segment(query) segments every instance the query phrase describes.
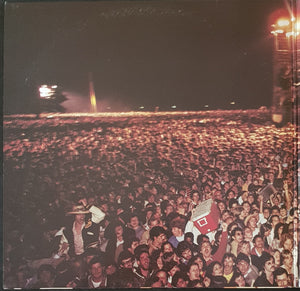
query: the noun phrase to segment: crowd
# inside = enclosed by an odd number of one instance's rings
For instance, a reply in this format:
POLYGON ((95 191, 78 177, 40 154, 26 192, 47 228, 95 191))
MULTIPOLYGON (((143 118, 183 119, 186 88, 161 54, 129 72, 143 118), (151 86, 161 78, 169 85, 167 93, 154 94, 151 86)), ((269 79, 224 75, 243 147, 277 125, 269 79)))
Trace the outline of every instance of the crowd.
POLYGON ((87 288, 119 287, 124 288, 157 287, 161 288, 182 287, 226 287, 230 286, 279 287, 298 286, 299 205, 295 178, 295 128, 291 124, 279 129, 253 111, 230 115, 220 112, 204 117, 195 115, 132 117, 103 121, 93 117, 45 118, 36 120, 4 119, 4 187, 3 204, 4 222, 3 226, 4 240, 4 288, 31 288, 54 287, 87 288), (203 234, 193 225, 192 216, 199 203, 211 199, 218 210, 218 224, 216 229, 203 234), (267 196, 263 190, 267 187, 272 190, 267 196))

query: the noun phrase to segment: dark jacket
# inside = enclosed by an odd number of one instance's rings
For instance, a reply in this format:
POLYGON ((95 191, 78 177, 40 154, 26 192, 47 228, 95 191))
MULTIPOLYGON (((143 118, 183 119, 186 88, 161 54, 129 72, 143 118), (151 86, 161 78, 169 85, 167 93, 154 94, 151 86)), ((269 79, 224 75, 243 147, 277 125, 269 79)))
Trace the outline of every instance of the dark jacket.
MULTIPOLYGON (((86 220, 84 228, 82 230, 82 235, 84 247, 84 251, 85 250, 94 244, 97 244, 99 239, 99 223, 104 219, 105 215, 100 209, 94 206, 93 206, 89 209, 90 213, 86 215, 86 220)), ((74 221, 73 221, 68 224, 63 232, 64 235, 68 241, 69 247, 69 255, 74 257, 75 253, 74 242, 73 227, 74 221)))
POLYGON ((258 277, 254 283, 254 287, 271 287, 275 285, 272 284, 267 280, 265 272, 262 272, 260 276, 258 277))

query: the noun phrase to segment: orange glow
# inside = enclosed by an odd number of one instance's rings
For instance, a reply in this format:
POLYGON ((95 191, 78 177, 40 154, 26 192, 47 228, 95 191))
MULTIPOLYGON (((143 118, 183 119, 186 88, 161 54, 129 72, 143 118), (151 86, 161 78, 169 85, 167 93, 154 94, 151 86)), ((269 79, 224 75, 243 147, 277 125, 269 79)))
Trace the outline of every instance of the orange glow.
POLYGON ((92 94, 90 98, 92 107, 95 108, 96 106, 96 99, 94 93, 93 96, 92 94))
POLYGON ((297 22, 296 22, 295 26, 295 30, 298 31, 300 31, 300 21, 299 21, 297 22))
POLYGON ((95 95, 94 86, 92 78, 92 73, 89 73, 89 88, 91 108, 91 110, 94 114, 95 113, 97 112, 96 97, 95 95))
POLYGON ((279 19, 277 23, 278 26, 280 27, 284 27, 289 25, 290 23, 291 22, 287 19, 279 19))

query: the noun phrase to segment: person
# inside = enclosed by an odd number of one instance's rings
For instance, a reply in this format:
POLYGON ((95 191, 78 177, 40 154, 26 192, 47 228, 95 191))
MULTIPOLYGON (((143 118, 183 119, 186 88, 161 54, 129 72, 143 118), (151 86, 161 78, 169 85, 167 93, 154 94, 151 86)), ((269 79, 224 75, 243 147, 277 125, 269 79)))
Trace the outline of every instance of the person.
POLYGON ((244 277, 241 272, 240 272, 238 268, 235 273, 234 271, 233 277, 232 277, 230 282, 228 283, 228 287, 249 287, 249 286, 246 282, 244 277))
POLYGON ((130 251, 126 250, 125 250, 120 253, 120 254, 118 258, 118 269, 116 277, 116 281, 113 287, 127 287, 127 288, 131 287, 135 287, 134 284, 135 284, 134 277, 133 268, 134 256, 130 251))
POLYGON ((261 259, 261 256, 266 253, 270 253, 269 252, 268 250, 264 248, 264 243, 263 239, 261 235, 257 235, 253 238, 253 242, 254 246, 251 251, 251 261, 254 266, 256 266, 259 271, 261 271, 263 268, 263 263, 261 259))
POLYGON ((151 255, 154 250, 160 250, 162 246, 163 243, 167 241, 165 229, 163 227, 159 226, 154 226, 154 227, 150 229, 150 234, 149 232, 150 237, 149 248, 149 254, 151 255))
POLYGON ((144 247, 144 245, 141 245, 135 249, 135 255, 138 267, 134 268, 134 273, 136 284, 139 288, 145 286, 146 281, 150 278, 153 273, 153 272, 150 268, 150 262, 148 246, 144 247))
POLYGON ((180 242, 184 241, 184 222, 181 220, 175 220, 171 222, 171 227, 172 235, 168 240, 172 245, 176 249, 179 243, 180 242))
POLYGON ((261 257, 260 259, 262 263, 263 269, 261 273, 257 278, 254 283, 254 287, 270 287, 274 286, 274 278, 273 273, 275 270, 275 261, 273 257, 273 256, 268 253, 265 252, 261 257))
POLYGON ((242 229, 239 227, 237 227, 233 229, 231 233, 232 241, 230 245, 231 246, 230 251, 234 256, 237 256, 237 252, 238 244, 243 241, 244 238, 242 229))
POLYGON ((188 284, 188 277, 186 273, 181 271, 179 271, 175 273, 172 279, 172 286, 175 288, 186 288, 188 284))
POLYGON ((244 229, 244 240, 249 242, 250 243, 250 247, 252 250, 253 246, 253 234, 251 229, 249 229, 251 228, 246 226, 244 229))
POLYGON ((170 288, 172 287, 170 283, 168 282, 168 278, 169 276, 167 271, 163 269, 160 270, 159 270, 154 274, 152 275, 157 277, 161 283, 161 287, 164 288, 170 288))
POLYGON ((132 235, 129 236, 124 238, 123 250, 127 250, 133 254, 134 256, 134 252, 135 248, 141 244, 138 238, 132 235))
POLYGON ((200 273, 199 266, 198 264, 194 262, 195 263, 189 263, 188 267, 187 268, 187 274, 189 278, 188 287, 190 287, 193 281, 198 280, 200 280, 200 273))
POLYGON ((247 216, 245 220, 245 226, 246 226, 251 229, 252 235, 253 237, 259 233, 259 228, 257 224, 258 223, 258 219, 256 215, 252 214, 251 214, 247 216))
POLYGON ((140 244, 148 244, 148 241, 150 237, 150 230, 155 226, 163 226, 161 219, 153 215, 152 215, 149 220, 148 223, 148 229, 143 232, 140 242, 140 244))
POLYGON ((222 232, 220 244, 218 249, 212 256, 212 246, 210 242, 208 241, 202 241, 202 243, 200 246, 200 252, 205 260, 207 267, 211 262, 216 261, 222 262, 221 261, 224 253, 225 253, 227 242, 228 233, 227 232, 227 224, 223 222, 222 227, 222 232))
POLYGON ((283 288, 292 287, 289 283, 288 273, 287 273, 286 269, 279 267, 273 273, 274 282, 274 286, 283 288))
POLYGON ((81 205, 74 205, 72 211, 68 212, 67 215, 75 215, 74 220, 69 224, 66 227, 63 231, 63 234, 61 239, 61 243, 64 248, 68 247, 69 248, 68 252, 70 256, 79 255, 83 254, 86 249, 90 247, 97 247, 99 240, 99 223, 104 219, 105 215, 100 209, 93 205, 87 205, 87 199, 82 199, 78 201, 81 205))
POLYGON ((223 267, 221 263, 217 261, 212 261, 207 267, 205 275, 206 278, 209 278, 210 282, 208 287, 213 288, 222 288, 226 286, 227 285, 227 281, 225 277, 223 277, 223 267))
POLYGON ((110 235, 112 236, 108 241, 105 251, 106 259, 112 262, 117 262, 120 252, 123 251, 124 247, 124 225, 119 221, 117 221, 117 222, 113 224, 113 233, 110 235))
POLYGON ((197 263, 199 267, 199 272, 202 279, 204 278, 206 269, 206 263, 204 259, 202 254, 200 254, 202 253, 198 254, 192 257, 191 261, 190 259, 190 264, 193 263, 197 263))
POLYGON ((236 265, 235 267, 236 262, 236 258, 234 254, 230 253, 225 253, 222 259, 223 273, 223 275, 227 281, 228 285, 230 283, 236 269, 236 265))
POLYGON ((198 249, 198 244, 197 246, 194 242, 194 234, 191 232, 186 232, 184 235, 184 241, 188 242, 191 246, 192 253, 195 254, 197 253, 198 249))
POLYGON ((250 264, 250 261, 249 257, 242 253, 239 253, 237 257, 237 267, 241 273, 244 277, 247 284, 252 287, 259 274, 258 271, 258 269, 254 266, 250 264))
POLYGON ((172 279, 175 273, 181 270, 179 269, 178 264, 178 263, 173 260, 169 262, 164 263, 163 269, 168 273, 168 282, 171 286, 172 284, 172 279))
POLYGON ((105 272, 104 259, 104 258, 100 256, 96 256, 89 262, 88 267, 89 273, 86 279, 81 282, 77 287, 90 288, 88 289, 102 288, 107 287, 107 276, 105 272))
POLYGON ((187 266, 191 259, 193 255, 190 244, 185 241, 183 241, 179 243, 176 250, 180 262, 179 267, 182 271, 186 271, 187 266))
POLYGON ((274 249, 271 254, 272 254, 274 258, 275 266, 276 268, 280 267, 281 263, 281 253, 278 249, 274 249))
POLYGON ((294 263, 293 265, 294 260, 292 254, 289 250, 283 250, 281 254, 281 267, 285 269, 287 271, 289 280, 289 285, 292 285, 295 277, 297 277, 297 273, 296 269, 294 272, 294 263))
POLYGON ((53 266, 52 266, 48 264, 43 264, 38 268, 37 275, 37 282, 33 284, 30 288, 36 289, 45 288, 49 288, 54 286, 55 276, 56 278, 56 272, 53 266))
POLYGON ((140 225, 140 221, 139 216, 135 213, 134 213, 130 216, 129 221, 129 222, 127 226, 135 231, 135 235, 140 241, 142 237, 142 236, 145 231, 145 229, 140 225))
POLYGON ((270 234, 271 230, 271 224, 267 223, 263 224, 262 224, 260 228, 260 235, 262 236, 264 243, 264 248, 270 252, 272 248, 271 247, 268 242, 268 238, 270 234))
POLYGON ((272 215, 271 215, 269 219, 270 223, 272 227, 270 234, 268 237, 268 241, 269 245, 272 245, 272 241, 274 240, 275 230, 276 225, 281 222, 280 221, 279 215, 274 215, 276 214, 272 215))
POLYGON ((284 223, 278 222, 280 223, 277 223, 274 229, 274 233, 272 242, 271 247, 274 249, 279 249, 280 242, 284 227, 284 223))
POLYGON ((174 248, 172 244, 168 241, 167 241, 163 243, 161 247, 161 249, 163 253, 174 252, 174 248))

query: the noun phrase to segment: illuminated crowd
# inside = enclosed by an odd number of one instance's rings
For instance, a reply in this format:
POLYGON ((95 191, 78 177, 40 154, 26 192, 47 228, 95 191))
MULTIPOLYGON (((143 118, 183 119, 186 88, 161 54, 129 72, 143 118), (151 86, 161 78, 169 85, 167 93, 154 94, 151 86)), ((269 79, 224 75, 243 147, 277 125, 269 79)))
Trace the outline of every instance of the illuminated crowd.
POLYGON ((116 117, 112 119, 89 117, 24 119, 4 118, 3 158, 4 162, 3 229, 4 288, 17 288, 68 287, 73 288, 208 287, 217 288, 243 286, 265 287, 274 286, 285 287, 298 285, 298 251, 299 237, 297 188, 295 181, 295 129, 291 124, 278 128, 257 112, 229 113, 221 112, 204 116, 184 114, 177 116, 160 116, 116 117), (219 224, 215 230, 201 234, 193 224, 192 216, 198 204, 211 198, 219 210, 219 224), (266 200, 262 190, 267 186, 274 191, 266 200))

